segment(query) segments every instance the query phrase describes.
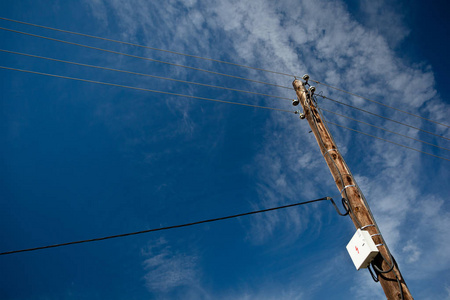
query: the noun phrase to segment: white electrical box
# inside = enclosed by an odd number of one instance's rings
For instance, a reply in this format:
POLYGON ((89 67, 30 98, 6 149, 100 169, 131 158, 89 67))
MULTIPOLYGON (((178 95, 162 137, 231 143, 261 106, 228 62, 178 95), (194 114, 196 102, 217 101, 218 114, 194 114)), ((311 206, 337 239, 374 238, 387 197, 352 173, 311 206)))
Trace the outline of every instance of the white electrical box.
POLYGON ((367 268, 370 263, 378 253, 379 251, 376 246, 369 232, 359 229, 358 228, 356 232, 346 247, 349 254, 357 270, 361 268, 367 268))

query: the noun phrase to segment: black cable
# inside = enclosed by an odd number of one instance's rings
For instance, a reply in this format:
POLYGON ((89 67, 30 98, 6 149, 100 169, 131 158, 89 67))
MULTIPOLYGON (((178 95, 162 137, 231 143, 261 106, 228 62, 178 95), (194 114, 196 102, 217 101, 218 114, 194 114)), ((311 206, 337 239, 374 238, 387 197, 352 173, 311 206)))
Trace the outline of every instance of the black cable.
MULTIPOLYGON (((380 237, 381 241, 385 248, 391 260, 392 265, 386 260, 384 256, 380 253, 379 254, 389 267, 389 270, 383 270, 376 265, 372 260, 371 264, 374 269, 376 276, 373 273, 369 266, 368 268, 373 280, 376 282, 380 281, 378 275, 382 276, 387 273, 391 272, 397 264, 389 249, 379 228, 376 222, 372 212, 369 206, 365 197, 356 181, 355 182, 356 188, 357 188, 361 197, 364 202, 367 209, 374 223, 374 225, 380 237)), ((320 108, 318 108, 319 114, 321 115, 324 125, 327 129, 329 131, 327 123, 332 123, 326 121, 322 113, 320 108)), ((351 213, 361 229, 361 226, 356 217, 353 211, 351 206, 348 206, 351 213)), ((336 146, 333 136, 331 136, 333 142, 336 146)), ((403 298, 403 291, 401 291, 402 300, 403 298)), ((346 165, 345 160, 344 163, 346 165)), ((398 277, 397 280, 398 282, 398 277)))
POLYGON ((397 275, 396 274, 396 278, 399 288, 400 292, 401 300, 404 300, 404 295, 402 286, 400 281, 397 275))
MULTIPOLYGON (((354 179, 354 183, 358 191, 360 196, 364 203, 374 223, 376 230, 379 234, 381 241, 394 265, 395 261, 388 247, 387 246, 383 236, 375 220, 375 219, 366 199, 357 182, 354 179)), ((352 208, 348 200, 346 189, 344 189, 346 199, 342 199, 347 201, 348 207, 349 212, 352 214, 353 218, 358 225, 359 228, 361 228, 361 225, 352 208)), ((318 106, 316 101, 317 108, 320 115, 323 121, 323 124, 330 133, 327 123, 328 123, 322 113, 320 108, 318 106)), ((381 274, 385 272, 383 271, 374 265, 373 266, 377 274, 377 280, 378 278, 378 270, 381 274)), ((339 171, 333 159, 332 160, 341 178, 341 182, 343 185, 342 175, 339 171)), ((336 143, 333 136, 331 135, 332 141, 337 148, 336 143)), ((344 160, 343 162, 347 169, 349 168, 344 160)), ((382 255, 380 256, 385 260, 388 265, 390 265, 382 255)), ((393 265, 392 266, 389 271, 386 272, 385 273, 392 271, 393 265)), ((375 277, 370 270, 372 277, 373 278, 375 277)), ((316 99, 315 96, 312 98, 316 99)), ((330 154, 327 152, 328 156, 330 154)), ((316 127, 317 130, 317 124, 316 127)))
MULTIPOLYGON (((353 218, 359 227, 361 227, 361 225, 358 219, 355 215, 352 208, 350 203, 348 200, 348 195, 346 189, 344 188, 343 190, 344 194, 343 203, 343 205, 345 200, 347 207, 346 205, 347 214, 350 213, 353 215, 353 218)), ((341 182, 342 187, 345 187, 345 183, 343 177, 330 153, 327 151, 326 153, 333 165, 339 176, 339 178, 341 182)), ((311 106, 309 101, 306 101, 307 106, 311 113, 314 122, 313 122, 317 132, 318 130, 317 120, 312 112, 311 106)), ((311 97, 309 93, 304 88, 305 98, 306 100, 310 100, 311 102, 311 99, 315 100, 315 96, 311 97)), ((319 134, 318 138, 323 148, 324 149, 328 149, 327 148, 320 135, 319 134)), ((331 135, 332 142, 336 148, 337 151, 337 145, 333 137, 331 135)), ((321 113, 319 109, 318 112, 321 116, 321 113)), ((326 126, 327 126, 325 122, 322 123, 326 126)), ((317 105, 317 101, 315 101, 316 103, 317 105)))
POLYGON ((348 200, 344 198, 342 198, 341 201, 343 206, 345 210, 345 212, 343 213, 341 213, 337 206, 331 198, 331 201, 337 212, 340 216, 345 216, 349 214, 350 210, 349 203, 348 205, 348 200))
POLYGON ((196 99, 215 102, 245 106, 249 107, 265 109, 279 111, 283 112, 296 113, 292 111, 276 108, 262 106, 228 101, 216 99, 188 95, 161 91, 142 88, 128 86, 119 84, 109 83, 91 80, 71 77, 40 72, 27 70, 8 67, 0 66, 0 68, 10 70, 18 71, 28 73, 41 75, 72 80, 92 83, 118 87, 131 89, 149 92, 169 95, 196 99))
POLYGON ((90 49, 97 50, 114 54, 141 59, 154 62, 165 64, 178 67, 204 72, 217 75, 243 80, 256 83, 282 88, 289 89, 291 90, 291 88, 275 84, 259 81, 237 76, 227 74, 208 70, 179 64, 158 60, 146 57, 139 56, 125 53, 102 48, 90 46, 82 44, 48 37, 29 33, 11 29, 0 27, 0 30, 3 30, 35 37, 63 43, 82 47, 90 49))
POLYGON ((445 139, 450 141, 450 138, 447 138, 437 134, 419 128, 388 118, 371 112, 351 105, 342 102, 319 94, 316 96, 319 96, 325 99, 351 108, 380 118, 399 124, 413 129, 421 131, 440 138, 445 139))
MULTIPOLYGON (((385 277, 383 274, 389 273, 393 270, 394 266, 398 267, 397 263, 395 259, 391 254, 392 253, 388 252, 390 256, 392 263, 392 265, 389 270, 384 271, 377 267, 375 263, 372 260, 371 264, 377 274, 376 279, 374 276, 369 266, 369 271, 371 274, 375 282, 379 282, 379 276, 383 278, 385 280, 393 281, 393 279, 385 277)), ((395 279, 398 284, 399 289, 400 293, 400 299, 404 299, 404 295, 403 288, 400 281, 398 276, 395 273, 395 279)), ((385 258, 380 254, 381 256, 384 261, 389 265, 389 261, 388 263, 385 258)))
POLYGON ((391 272, 396 264, 395 263, 393 259, 393 257, 390 252, 388 253, 391 259, 392 265, 386 259, 380 252, 379 254, 389 267, 389 269, 387 270, 383 270, 380 268, 375 264, 373 264, 373 267, 378 274, 385 274, 391 272))
POLYGON ((38 250, 58 247, 71 245, 92 242, 100 241, 110 239, 124 237, 134 235, 178 228, 191 226, 200 224, 207 223, 240 217, 250 215, 262 213, 277 210, 308 204, 316 202, 330 200, 338 212, 340 215, 340 213, 331 196, 303 202, 302 202, 281 206, 238 214, 222 217, 210 219, 194 222, 177 225, 145 230, 127 233, 108 236, 97 238, 75 241, 45 246, 5 252, 0 253, 0 255, 5 255, 23 252, 34 251, 38 250))
POLYGON ((379 282, 379 280, 378 275, 375 275, 372 270, 371 267, 371 265, 373 262, 372 263, 368 265, 368 269, 371 276, 374 281, 375 282, 379 282))

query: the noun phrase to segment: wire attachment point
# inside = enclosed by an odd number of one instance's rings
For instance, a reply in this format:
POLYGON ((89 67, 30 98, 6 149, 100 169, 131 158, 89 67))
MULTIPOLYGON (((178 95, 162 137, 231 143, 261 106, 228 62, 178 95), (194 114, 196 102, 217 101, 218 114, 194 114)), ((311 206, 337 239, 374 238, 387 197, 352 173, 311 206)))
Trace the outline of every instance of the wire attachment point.
POLYGON ((306 74, 302 76, 302 79, 305 80, 305 83, 308 83, 309 78, 310 78, 308 74, 306 74))
POLYGON ((330 200, 335 209, 340 216, 345 216, 349 214, 350 210, 347 200, 344 198, 342 198, 342 204, 345 210, 344 214, 343 212, 342 214, 332 198, 330 197, 328 197, 328 200, 330 200))
POLYGON ((343 191, 349 187, 356 187, 356 185, 348 185, 344 186, 344 187, 340 192, 341 195, 343 191))
POLYGON ((322 155, 325 155, 329 153, 330 151, 334 151, 338 152, 338 149, 337 148, 333 148, 328 150, 322 155))
POLYGON ((370 225, 366 225, 360 228, 362 230, 363 230, 368 227, 373 227, 371 226, 375 227, 375 225, 373 224, 368 224, 370 225))

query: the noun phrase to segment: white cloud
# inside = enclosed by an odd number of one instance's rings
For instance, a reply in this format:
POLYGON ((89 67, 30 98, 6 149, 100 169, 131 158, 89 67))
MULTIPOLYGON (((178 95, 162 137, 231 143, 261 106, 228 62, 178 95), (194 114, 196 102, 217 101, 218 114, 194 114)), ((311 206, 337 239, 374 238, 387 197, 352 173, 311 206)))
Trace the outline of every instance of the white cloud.
POLYGON ((399 2, 389 1, 361 1, 359 14, 361 15, 358 19, 362 21, 365 26, 377 31, 377 33, 384 37, 393 47, 397 46, 403 39, 409 35, 410 31, 406 26, 404 22, 404 16, 400 12, 404 11, 404 7, 399 2))
MULTIPOLYGON (((164 7, 141 0, 125 2, 116 0, 109 3, 117 17, 124 39, 135 40, 140 30, 144 32, 144 43, 158 47, 220 59, 225 55, 231 61, 299 75, 309 72, 312 78, 323 81, 408 111, 415 112, 419 109, 432 119, 443 121, 448 119, 449 106, 438 97, 432 71, 426 64, 408 65, 392 50, 410 33, 394 11, 383 11, 383 5, 367 1, 362 7, 363 14, 371 17, 363 23, 357 22, 340 1, 312 1, 304 2, 258 0, 252 1, 167 1, 164 7), (154 30, 162 26, 165 30, 154 30)), ((402 268, 403 262, 408 272, 413 272, 408 263, 418 263, 425 256, 434 261, 449 262, 448 235, 442 228, 448 228, 450 220, 446 212, 439 217, 434 207, 441 207, 439 191, 427 191, 419 180, 428 167, 421 164, 422 154, 379 141, 360 136, 333 127, 332 129, 342 153, 355 165, 354 172, 370 204, 386 240, 395 254, 406 254, 396 258, 402 268), (357 160, 350 156, 356 152, 366 158, 357 160), (413 216, 420 225, 410 226, 413 216), (430 194, 425 203, 422 199, 424 194, 430 194), (421 207, 422 216, 415 208, 421 207), (434 234, 422 240, 429 232, 434 234)), ((267 207, 297 200, 337 195, 336 188, 307 124, 292 116, 274 113, 268 121, 265 142, 255 156, 252 175, 258 176, 258 200, 253 203, 255 207, 267 207)), ((150 288, 155 290, 160 283, 165 289, 193 283, 179 271, 195 272, 195 258, 165 251, 161 254, 147 260, 146 265, 149 269, 147 281, 150 288)), ((256 217, 248 236, 256 243, 265 243, 278 229, 291 230, 288 239, 294 240, 310 222, 320 222, 304 213, 293 211, 256 217)), ((422 126, 423 121, 323 87, 317 87, 326 94, 401 121, 422 126)), ((422 136, 413 130, 349 110, 343 110, 348 114, 415 137, 422 136)), ((292 78, 267 74, 256 76, 256 72, 242 70, 242 74, 290 86, 292 78)), ((447 268, 446 264, 428 263, 420 266, 429 274, 447 268)), ((184 126, 192 131, 197 127, 190 120, 190 108, 183 111, 184 126)), ((290 108, 289 102, 276 103, 267 99, 266 105, 290 108)), ((97 0, 93 9, 101 19, 102 2, 97 0)), ((270 90, 274 93, 294 97, 294 92, 286 90, 270 90)), ((437 127, 432 129, 448 135, 448 129, 437 127)), ((418 148, 422 147, 410 141, 398 140, 418 148)), ((178 76, 187 76, 185 71, 176 71, 178 76)), ((368 133, 379 133, 363 126, 368 133)), ((270 89, 254 85, 255 89, 270 89)), ((330 107, 325 100, 320 105, 330 107)), ((186 59, 171 57, 179 61, 186 59)))
POLYGON ((141 252, 146 258, 143 263, 146 274, 144 277, 145 283, 148 289, 152 292, 162 295, 167 294, 173 290, 179 288, 183 288, 194 289, 199 286, 200 279, 200 275, 197 264, 198 257, 194 255, 189 255, 172 250, 169 244, 163 237, 154 242, 141 252))
POLYGON ((403 247, 402 252, 406 255, 407 255, 406 261, 409 263, 412 263, 417 262, 421 255, 421 251, 415 243, 411 240, 409 240, 406 245, 407 246, 403 247))

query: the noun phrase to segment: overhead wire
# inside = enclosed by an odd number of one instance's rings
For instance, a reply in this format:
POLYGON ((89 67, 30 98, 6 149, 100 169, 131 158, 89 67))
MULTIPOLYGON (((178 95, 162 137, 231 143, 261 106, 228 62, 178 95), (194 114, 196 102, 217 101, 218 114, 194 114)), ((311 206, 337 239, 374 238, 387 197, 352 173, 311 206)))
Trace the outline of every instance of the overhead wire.
POLYGON ((251 215, 257 214, 283 209, 309 204, 316 202, 323 201, 330 201, 339 214, 342 215, 336 205, 334 201, 331 197, 324 197, 318 199, 301 202, 280 206, 237 214, 217 218, 209 219, 188 223, 164 227, 150 229, 126 233, 106 236, 97 238, 87 239, 69 242, 37 247, 18 250, 9 251, 5 252, 1 252, 0 255, 7 255, 17 253, 33 251, 52 248, 65 246, 84 243, 94 242, 123 237, 153 232, 173 229, 192 226, 195 225, 219 221, 251 215))
POLYGON ((210 58, 203 57, 195 55, 178 52, 139 44, 133 43, 112 39, 72 31, 60 29, 52 27, 35 24, 27 22, 10 19, 8 18, 0 17, 0 19, 8 21, 32 26, 71 34, 102 40, 127 45, 158 51, 189 57, 199 59, 221 63, 245 68, 254 70, 267 72, 269 73, 287 76, 291 77, 295 77, 295 75, 269 70, 231 62, 210 58))
POLYGON ((433 144, 425 141, 408 136, 400 133, 383 128, 366 122, 355 119, 351 117, 340 114, 323 108, 319 108, 319 109, 338 116, 363 124, 370 126, 377 129, 383 130, 383 131, 398 135, 409 139, 423 143, 431 146, 445 150, 450 151, 450 149, 433 144))
MULTIPOLYGON (((340 195, 341 197, 343 192, 345 196, 344 196, 342 200, 343 204, 345 203, 348 211, 350 213, 354 216, 353 218, 359 227, 361 227, 361 223, 359 221, 356 217, 350 202, 347 200, 349 199, 348 194, 346 189, 344 188, 340 195)), ((337 166, 335 161, 331 156, 331 155, 328 150, 327 152, 326 150, 326 155, 328 156, 330 161, 332 162, 335 169, 339 177, 342 187, 346 186, 345 185, 345 182, 343 176, 339 170, 338 166, 337 166)), ((309 101, 306 101, 307 105, 307 108, 312 112, 311 106, 311 102, 314 98, 309 96, 311 95, 305 89, 304 91, 305 97, 309 97, 309 101)), ((311 113, 314 126, 317 133, 319 130, 316 118, 314 114, 312 113, 311 113)), ((323 149, 327 149, 323 140, 321 136, 319 134, 318 136, 318 140, 321 144, 323 149)), ((335 141, 333 137, 331 135, 332 142, 336 150, 338 149, 335 141)), ((326 127, 326 123, 324 123, 325 125, 326 127)))
POLYGON ((325 83, 310 79, 309 80, 316 83, 333 89, 338 91, 343 92, 356 97, 369 101, 400 112, 431 122, 445 127, 450 128, 450 126, 421 116, 416 114, 411 113, 407 111, 396 108, 392 106, 387 105, 381 102, 373 100, 345 90, 335 87, 325 83))
MULTIPOLYGON (((143 48, 158 51, 189 57, 231 65, 264 72, 297 78, 296 74, 291 74, 260 68, 250 66, 211 58, 203 57, 196 55, 188 54, 170 50, 157 48, 139 44, 122 41, 88 34, 56 28, 12 19, 3 17, 0 17, 1 20, 3 20, 45 29, 77 35, 111 42, 143 48)), ((450 126, 421 116, 385 104, 342 89, 333 86, 325 83, 310 79, 311 81, 328 87, 374 103, 396 110, 409 115, 423 119, 436 124, 450 128, 450 126)), ((278 87, 291 89, 288 87, 284 86, 274 85, 278 87)), ((245 80, 245 78, 239 78, 245 80)), ((4 28, 0 28, 5 30, 4 28)))
MULTIPOLYGON (((109 41, 141 47, 154 50, 166 52, 196 58, 228 64, 256 70, 268 72, 281 75, 291 76, 295 77, 294 75, 257 68, 238 64, 219 60, 192 55, 186 54, 181 53, 173 51, 161 49, 151 47, 135 44, 110 39, 83 34, 54 28, 33 24, 0 17, 0 19, 34 26, 63 32, 80 35, 93 38, 96 38, 109 41)), ((369 99, 347 91, 322 83, 317 81, 311 80, 312 81, 329 87, 349 94, 381 105, 411 115, 443 126, 450 127, 450 126, 425 118, 421 116, 410 113, 384 104, 380 102, 369 99)), ((354 120, 389 132, 397 134, 397 133, 377 127, 367 123, 353 119, 354 120)), ((425 143, 443 149, 448 150, 450 149, 443 148, 417 139, 411 138, 411 139, 425 143)), ((334 125, 340 126, 340 125, 329 122, 334 125)), ((399 134, 399 135, 410 138, 410 137, 399 134)), ((219 74, 221 75, 228 76, 225 74, 219 74)), ((265 95, 265 96, 273 97, 269 95, 265 95)), ((417 151, 417 149, 409 148, 412 149, 417 151)), ((239 78, 245 80, 245 78, 239 78)), ((100 83, 99 81, 94 83, 100 83)), ((279 97, 275 96, 277 98, 283 98, 279 97)), ((288 97, 283 99, 289 99, 288 97)), ((185 65, 181 67, 186 67, 185 65)), ((283 87, 282 85, 278 87, 283 87)), ((287 86, 283 88, 288 88, 287 86)), ((186 96, 185 94, 181 96, 186 96)), ((427 154, 429 153, 421 152, 427 154)), ((426 131, 424 132, 431 133, 426 131)), ((346 116, 340 115, 344 117, 346 116)), ((421 129, 415 128, 419 130, 421 129)), ((205 71, 207 70, 202 70, 205 71)), ((140 74, 143 75, 145 74, 140 74)), ((66 78, 68 77, 63 77, 66 78)), ((75 78, 70 78, 73 79, 75 78)), ((94 81, 89 81, 92 82, 94 81)), ((245 92, 247 91, 242 91, 245 92)), ((208 99, 211 100, 213 99, 208 99)), ((401 124, 404 125, 406 124, 401 124)), ((398 277, 397 280, 398 282, 398 277)), ((399 284, 400 286, 400 281, 399 284)), ((403 299, 403 294, 402 297, 403 299)))
POLYGON ((124 73, 129 74, 142 76, 155 78, 165 80, 190 84, 208 87, 227 90, 238 92, 251 94, 268 97, 276 98, 286 100, 291 100, 291 98, 282 97, 274 95, 243 90, 214 85, 195 82, 177 79, 159 76, 148 74, 130 71, 117 69, 106 67, 87 64, 70 61, 41 56, 2 49, 0 49, 0 52, 2 52, 19 55, 42 59, 52 61, 87 67, 105 70, 124 73))
POLYGON ((0 68, 10 70, 47 76, 58 78, 68 79, 72 80, 92 83, 110 86, 132 89, 136 90, 149 92, 169 95, 190 98, 208 101, 230 104, 264 109, 277 111, 284 112, 295 113, 297 112, 283 109, 242 103, 223 100, 201 97, 190 95, 155 90, 143 88, 129 86, 118 84, 91 80, 66 76, 53 74, 34 71, 15 68, 0 66, 0 68))
POLYGON ((322 98, 351 108, 380 118, 399 124, 416 130, 421 131, 434 136, 450 141, 450 138, 447 138, 441 135, 428 131, 422 129, 417 127, 412 126, 408 124, 391 119, 360 108, 351 105, 331 98, 323 95, 318 94, 315 96, 318 96, 322 98))
POLYGON ((200 68, 183 65, 150 58, 130 54, 107 49, 91 46, 79 43, 72 42, 54 38, 44 36, 30 33, 7 28, 1 27, 0 26, 0 30, 2 30, 40 38, 72 45, 105 52, 140 59, 173 66, 178 67, 189 69, 212 74, 242 80, 260 84, 262 84, 291 90, 290 87, 270 83, 251 79, 233 75, 217 72, 200 68))
POLYGON ((406 148, 412 150, 431 156, 448 161, 450 161, 450 159, 449 159, 439 156, 426 152, 422 151, 418 149, 414 148, 401 144, 385 139, 366 133, 358 130, 354 129, 341 125, 329 121, 325 121, 329 124, 330 124, 349 130, 362 134, 387 142, 391 143, 398 146, 406 148))

